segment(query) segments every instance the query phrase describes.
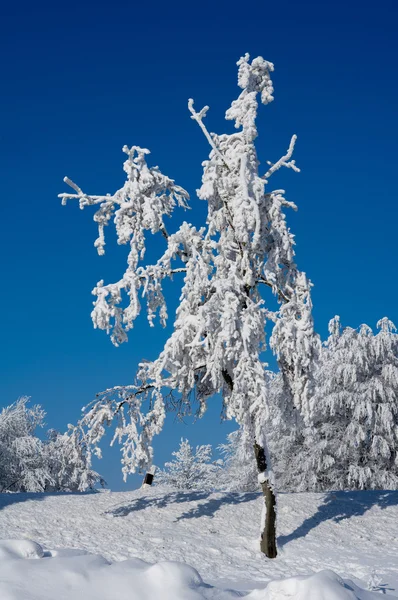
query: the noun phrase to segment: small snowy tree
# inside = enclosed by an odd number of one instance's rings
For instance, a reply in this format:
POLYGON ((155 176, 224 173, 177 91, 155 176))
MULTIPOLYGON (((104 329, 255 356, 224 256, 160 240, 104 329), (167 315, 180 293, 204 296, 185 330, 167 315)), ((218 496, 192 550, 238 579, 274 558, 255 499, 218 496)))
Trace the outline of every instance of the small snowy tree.
POLYGON ((220 445, 218 449, 221 453, 223 457, 223 464, 217 478, 217 488, 229 492, 251 492, 258 489, 258 474, 256 464, 253 460, 253 440, 249 437, 244 429, 241 428, 228 434, 226 443, 220 445))
POLYGON ((270 557, 276 557, 275 514, 275 496, 263 423, 269 411, 266 376, 262 353, 265 348, 265 326, 268 318, 276 321, 272 345, 277 353, 290 392, 295 401, 305 404, 316 340, 312 327, 309 281, 297 269, 294 259, 294 239, 287 226, 284 210, 296 206, 285 199, 283 190, 268 191, 269 178, 282 167, 299 170, 292 158, 296 137, 292 137, 287 152, 261 175, 255 146, 258 95, 264 105, 273 100, 271 75, 273 64, 259 57, 250 62, 248 54, 239 60, 238 83, 241 93, 226 112, 226 119, 234 122, 237 132, 230 134, 209 134, 203 122, 209 107, 196 112, 192 99, 188 104, 191 118, 197 122, 211 146, 210 158, 203 163, 202 185, 196 194, 209 205, 206 226, 197 229, 185 221, 175 234, 169 235, 162 219, 171 214, 175 206, 186 206, 189 194, 154 167, 149 167, 146 161, 149 151, 135 146, 122 148, 128 157, 124 165, 128 180, 117 193, 100 196, 86 195, 72 180, 64 179, 76 193, 60 195, 64 204, 69 199, 77 199, 81 207, 98 206, 94 218, 100 229, 95 245, 100 255, 104 252, 104 228, 113 218, 119 242, 130 245, 126 271, 118 282, 106 285, 100 280, 93 292, 96 297, 92 314, 94 326, 106 330, 116 345, 126 341, 128 333, 140 312, 139 294, 146 297, 149 323, 153 325, 156 314, 165 325, 167 311, 162 289, 162 281, 183 272, 184 280, 173 331, 158 358, 151 362, 141 363, 135 384, 105 391, 86 411, 81 423, 88 428, 91 444, 97 447, 104 433, 104 426, 118 418, 115 438, 123 443, 123 474, 147 468, 152 462, 152 438, 162 430, 167 406, 181 414, 189 413, 193 391, 200 405, 199 414, 203 415, 209 398, 221 392, 226 419, 235 419, 252 441, 267 509, 267 515, 260 548, 270 557), (155 265, 144 264, 146 231, 162 233, 167 243, 165 252, 155 265), (284 308, 272 315, 266 308, 262 288, 270 288, 284 308))
POLYGON ((106 481, 96 472, 91 468, 91 457, 90 450, 85 442, 84 434, 79 428, 69 425, 68 431, 62 434, 54 430, 49 431, 48 440, 44 445, 43 452, 51 483, 46 486, 46 491, 80 491, 93 490, 97 484, 104 486, 106 481))
POLYGON ((188 440, 182 438, 178 450, 173 452, 174 460, 165 463, 164 469, 159 469, 156 473, 156 480, 158 484, 180 490, 211 491, 215 486, 215 475, 220 469, 212 460, 212 449, 211 445, 198 445, 195 450, 190 444, 188 440))
POLYGON ((0 481, 1 491, 30 491, 35 492, 44 490, 49 480, 49 473, 43 460, 42 449, 42 443, 39 438, 34 435, 36 428, 43 426, 45 412, 38 406, 28 407, 29 397, 21 397, 18 401, 2 410, 0 414, 0 481))

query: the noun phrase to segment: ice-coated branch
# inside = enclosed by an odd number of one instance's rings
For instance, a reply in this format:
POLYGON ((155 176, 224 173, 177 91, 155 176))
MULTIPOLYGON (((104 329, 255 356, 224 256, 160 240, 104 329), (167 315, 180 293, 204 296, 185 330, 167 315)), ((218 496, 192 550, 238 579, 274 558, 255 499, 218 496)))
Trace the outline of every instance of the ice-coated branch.
POLYGON ((70 178, 64 177, 63 181, 78 193, 74 194, 64 193, 58 195, 62 202, 62 205, 66 205, 67 200, 78 199, 80 202, 80 207, 84 209, 84 206, 89 205, 99 204, 102 202, 109 200, 110 196, 108 195, 104 196, 88 195, 81 190, 78 185, 73 182, 70 178))
POLYGON ((103 281, 99 281, 93 292, 97 296, 92 313, 93 325, 111 334, 111 340, 117 345, 127 340, 127 333, 140 312, 139 289, 143 287, 143 296, 147 297, 148 318, 151 325, 157 311, 164 326, 167 318, 167 312, 160 282, 165 278, 184 271, 179 268, 173 269, 170 262, 175 255, 180 257, 184 263, 186 249, 169 246, 174 242, 168 234, 164 222, 164 216, 171 216, 176 205, 187 208, 188 193, 171 179, 163 175, 157 167, 148 167, 146 160, 149 150, 135 146, 130 147, 124 146, 122 151, 129 156, 124 163, 124 170, 127 175, 126 183, 113 194, 91 196, 84 193, 81 188, 68 178, 64 180, 76 193, 72 194, 64 193, 60 195, 63 205, 69 199, 78 199, 81 210, 90 205, 100 205, 94 215, 94 220, 98 225, 98 237, 94 244, 99 254, 104 254, 105 250, 104 228, 113 220, 119 244, 126 244, 130 246, 125 273, 119 281, 105 285, 103 281), (152 233, 161 232, 168 242, 169 251, 158 264, 144 267, 140 265, 146 250, 146 242, 145 233, 148 229, 152 233), (125 309, 120 306, 126 297, 129 301, 125 309))
MULTIPOLYGON (((145 392, 154 387, 153 385, 146 384, 139 387, 135 385, 114 386, 100 392, 96 393, 96 398, 101 398, 109 397, 115 394, 125 394, 127 393, 133 396, 137 396, 145 392)), ((86 411, 86 407, 82 407, 82 411, 86 411)), ((122 404, 126 402, 124 399, 121 403, 122 404)), ((91 404, 96 403, 95 399, 91 404)))
POLYGON ((210 108, 207 106, 203 107, 199 113, 196 112, 193 106, 194 105, 194 101, 191 97, 188 101, 188 107, 191 114, 191 119, 196 121, 203 132, 207 140, 212 148, 216 154, 228 169, 230 168, 224 156, 220 152, 211 136, 203 122, 203 118, 205 117, 207 112, 210 108))
POLYGON ((69 199, 78 199, 81 210, 87 206, 100 204, 100 207, 94 215, 94 221, 98 223, 99 236, 94 244, 101 256, 105 250, 104 229, 113 216, 119 244, 130 243, 134 256, 132 260, 137 263, 138 255, 145 252, 144 230, 150 230, 153 234, 160 230, 166 238, 167 234, 163 220, 164 215, 170 216, 176 205, 187 208, 188 193, 159 171, 158 167, 149 168, 145 157, 150 153, 147 149, 134 146, 130 148, 124 146, 122 150, 128 157, 123 166, 127 179, 123 187, 113 194, 101 195, 89 195, 84 193, 81 188, 66 176, 63 181, 75 190, 76 194, 63 193, 59 195, 64 206, 69 199))
POLYGON ((106 431, 105 427, 116 421, 116 426, 112 444, 117 440, 122 444, 122 469, 125 480, 127 475, 136 471, 145 469, 150 466, 152 462, 153 450, 151 444, 153 437, 162 429, 165 416, 165 401, 159 391, 152 385, 144 385, 140 386, 127 386, 108 390, 98 399, 92 402, 86 409, 79 423, 80 427, 87 431, 86 438, 88 445, 93 448, 96 455, 101 457, 101 451, 99 445, 106 431), (147 401, 149 405, 147 411, 143 411, 143 405, 147 401))
POLYGON ((269 161, 266 163, 270 165, 270 168, 264 176, 263 179, 267 180, 272 174, 278 170, 283 166, 288 168, 292 168, 296 172, 300 172, 300 169, 296 165, 294 160, 290 160, 293 154, 295 145, 298 136, 294 134, 291 139, 287 153, 279 159, 276 163, 272 163, 269 161))

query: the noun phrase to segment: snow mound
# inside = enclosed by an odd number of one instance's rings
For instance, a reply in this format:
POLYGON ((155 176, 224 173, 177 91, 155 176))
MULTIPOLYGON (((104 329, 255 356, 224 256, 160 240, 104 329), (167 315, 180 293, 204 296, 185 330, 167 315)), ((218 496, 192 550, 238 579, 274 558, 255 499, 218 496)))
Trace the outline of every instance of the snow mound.
POLYGON ((29 540, 22 540, 11 539, 7 540, 0 540, 0 560, 15 559, 15 558, 30 559, 41 559, 44 555, 43 548, 36 542, 29 540))
POLYGON ((325 570, 310 576, 303 576, 293 577, 282 580, 271 581, 264 590, 254 590, 250 595, 250 600, 369 600, 381 597, 375 593, 363 590, 350 581, 345 581, 332 571, 325 570))
MULTIPOLYGON (((208 596, 206 592, 214 588, 204 584, 198 572, 187 564, 173 562, 161 562, 154 564, 147 563, 137 558, 111 563, 101 556, 70 549, 52 550, 44 552, 40 545, 28 540, 1 540, 0 545, 0 558, 8 560, 0 561, 0 600, 74 600, 78 599, 93 600, 199 600, 216 597, 214 595, 208 596), (31 557, 41 559, 37 561, 30 561, 31 557)), ((231 598, 229 592, 218 598, 231 598)))
POLYGON ((240 597, 249 600, 373 600, 380 598, 379 594, 362 590, 350 582, 344 581, 332 571, 324 571, 307 577, 302 576, 271 582, 264 588, 247 592, 230 589, 226 590, 204 583, 198 572, 187 564, 169 561, 162 561, 152 565, 137 558, 111 563, 101 556, 82 552, 78 550, 44 551, 40 545, 28 540, 5 540, 0 542, 0 557, 8 559, 0 562, 0 599, 5 600, 74 600, 80 598, 87 600, 230 600, 240 597))

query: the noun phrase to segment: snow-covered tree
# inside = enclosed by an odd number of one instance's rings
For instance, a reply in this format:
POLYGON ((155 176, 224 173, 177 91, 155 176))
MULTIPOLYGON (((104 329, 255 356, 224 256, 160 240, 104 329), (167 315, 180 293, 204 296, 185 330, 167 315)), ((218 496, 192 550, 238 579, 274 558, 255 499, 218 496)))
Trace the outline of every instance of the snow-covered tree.
MULTIPOLYGON (((376 336, 368 326, 362 325, 358 330, 347 327, 342 329, 338 316, 329 323, 330 336, 322 348, 316 350, 319 356, 316 369, 312 374, 312 391, 307 398, 307 408, 303 404, 300 411, 294 404, 283 374, 268 373, 269 417, 264 423, 277 488, 282 491, 323 491, 337 489, 396 489, 398 485, 398 337, 393 323, 384 317, 377 325, 379 332, 376 336)), ((231 454, 232 478, 227 484, 238 487, 249 470, 246 463, 250 445, 242 445, 237 431, 230 443, 225 446, 231 454)), ((228 469, 219 476, 220 482, 228 473, 228 469)))
MULTIPOLYGON (((288 301, 282 304, 278 318, 273 329, 270 344, 277 357, 284 385, 283 396, 287 393, 291 396, 291 405, 298 409, 304 415, 309 416, 310 406, 310 401, 315 389, 314 373, 321 346, 320 337, 314 333, 312 313, 312 304, 310 292, 311 284, 304 273, 299 272, 296 277, 295 287, 288 301)), ((276 393, 280 394, 281 390, 276 393)), ((275 386, 275 390, 279 387, 275 386)))
POLYGON ((38 406, 28 407, 29 397, 21 397, 18 401, 2 410, 0 414, 0 491, 43 491, 49 480, 48 472, 42 458, 42 443, 39 438, 34 435, 36 428, 43 426, 45 412, 38 406))
POLYGON ((44 425, 45 411, 38 405, 28 407, 29 397, 22 397, 18 401, 2 410, 0 414, 0 491, 25 492, 64 491, 83 491, 89 488, 92 489, 97 482, 103 482, 99 475, 92 470, 90 464, 90 458, 86 451, 83 432, 79 432, 76 428, 71 428, 66 434, 50 433, 49 439, 44 441, 36 435, 36 429, 44 425))
POLYGON ((74 194, 61 194, 62 200, 77 199, 81 207, 98 206, 94 219, 99 225, 99 236, 95 244, 100 255, 104 252, 104 227, 113 219, 119 242, 130 246, 125 274, 114 284, 99 282, 93 292, 96 297, 92 314, 94 326, 106 330, 116 345, 124 342, 141 309, 139 295, 146 297, 149 323, 153 325, 157 313, 162 324, 166 322, 167 312, 162 286, 163 279, 183 272, 184 280, 173 330, 158 359, 141 363, 135 384, 106 390, 86 411, 81 424, 87 427, 92 445, 97 446, 104 433, 104 426, 118 418, 115 438, 123 443, 123 474, 147 468, 152 462, 152 438, 162 430, 167 406, 182 414, 189 412, 193 392, 203 415, 209 398, 221 392, 225 418, 234 419, 252 441, 267 508, 266 526, 262 534, 261 548, 270 557, 276 556, 275 527, 275 497, 263 424, 269 410, 266 376, 262 353, 265 348, 265 326, 268 319, 277 321, 272 344, 277 354, 290 392, 295 401, 306 404, 316 338, 312 330, 310 285, 304 274, 299 272, 294 261, 294 239, 287 226, 284 210, 296 206, 285 199, 283 190, 268 191, 269 180, 282 166, 299 171, 292 157, 296 136, 292 138, 286 153, 261 175, 256 151, 258 95, 264 105, 273 100, 272 72, 274 65, 259 56, 251 61, 246 54, 238 63, 238 84, 242 91, 226 112, 226 119, 234 122, 237 132, 230 134, 210 134, 204 124, 208 106, 197 112, 192 99, 188 103, 191 118, 197 122, 211 146, 210 157, 203 164, 202 186, 196 194, 209 205, 206 225, 199 230, 185 221, 175 234, 168 234, 163 219, 171 214, 176 205, 185 206, 189 195, 155 167, 149 167, 146 161, 149 151, 135 146, 122 148, 128 157, 123 166, 128 180, 114 195, 87 195, 69 179, 64 180, 75 190, 74 194), (145 264, 145 231, 162 234, 166 240, 165 252, 154 265, 145 264), (263 289, 270 288, 284 308, 272 315, 266 308, 263 289))
POLYGON ((90 451, 85 442, 84 432, 78 428, 70 425, 67 432, 61 433, 51 429, 48 436, 48 441, 44 444, 43 451, 44 459, 49 475, 50 483, 46 487, 46 491, 83 491, 95 489, 97 484, 104 486, 105 482, 101 476, 91 468, 91 456, 90 451))
POLYGON ((395 332, 395 326, 386 318, 380 320, 377 325, 380 330, 375 337, 370 327, 363 325, 358 330, 350 328, 341 328, 339 317, 335 317, 329 324, 330 337, 324 347, 316 376, 317 382, 316 392, 311 400, 312 412, 311 435, 307 436, 307 445, 313 450, 308 454, 307 471, 316 474, 319 489, 396 489, 398 485, 398 336, 395 332))
POLYGON ((216 474, 221 469, 216 463, 212 461, 212 449, 211 445, 200 445, 193 448, 187 439, 181 438, 179 449, 173 452, 174 460, 165 463, 164 468, 156 471, 156 478, 157 484, 164 485, 173 489, 183 490, 210 491, 214 489, 216 481, 216 474))
POLYGON ((253 461, 253 440, 249 438, 245 430, 241 428, 228 434, 226 443, 219 445, 218 449, 223 457, 223 462, 222 467, 217 477, 217 488, 229 492, 250 492, 258 490, 258 473, 255 461, 253 461))

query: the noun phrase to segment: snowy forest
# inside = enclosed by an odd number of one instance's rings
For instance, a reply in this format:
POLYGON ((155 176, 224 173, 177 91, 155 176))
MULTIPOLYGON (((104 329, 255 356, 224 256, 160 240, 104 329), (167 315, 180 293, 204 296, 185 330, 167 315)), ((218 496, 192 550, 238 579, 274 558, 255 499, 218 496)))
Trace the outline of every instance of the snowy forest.
POLYGON ((90 489, 95 489, 96 484, 105 485, 104 481, 90 466, 89 456, 84 440, 78 428, 70 425, 68 431, 62 434, 55 430, 47 430, 44 441, 38 433, 44 427, 45 411, 38 405, 31 406, 27 397, 21 397, 20 399, 0 412, 0 493, 9 492, 60 492, 83 491, 90 489))

